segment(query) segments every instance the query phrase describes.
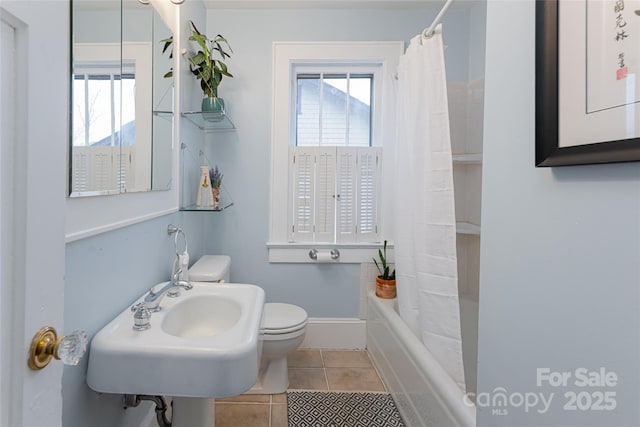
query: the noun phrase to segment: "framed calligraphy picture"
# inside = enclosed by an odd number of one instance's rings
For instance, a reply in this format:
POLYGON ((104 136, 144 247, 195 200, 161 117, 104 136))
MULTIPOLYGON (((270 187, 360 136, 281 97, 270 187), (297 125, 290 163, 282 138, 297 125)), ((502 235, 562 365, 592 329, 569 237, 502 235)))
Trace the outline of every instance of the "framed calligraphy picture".
POLYGON ((640 161, 640 0, 536 0, 536 166, 557 166, 640 161))

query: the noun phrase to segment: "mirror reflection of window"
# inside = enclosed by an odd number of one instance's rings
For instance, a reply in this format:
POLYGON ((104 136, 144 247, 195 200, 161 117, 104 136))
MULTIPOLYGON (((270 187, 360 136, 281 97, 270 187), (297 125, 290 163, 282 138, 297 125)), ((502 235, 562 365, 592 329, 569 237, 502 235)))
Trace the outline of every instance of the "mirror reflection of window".
POLYGON ((100 64, 76 63, 73 78, 74 109, 73 138, 74 153, 73 160, 73 192, 89 191, 105 191, 116 190, 120 192, 126 190, 131 168, 131 148, 135 143, 135 64, 122 65, 118 62, 100 64))
POLYGON ((109 43, 74 43, 73 81, 74 99, 72 145, 71 196, 110 194, 151 190, 152 100, 152 46, 150 42, 124 42, 119 44, 109 43))
POLYGON ((162 54, 162 40, 171 36, 171 32, 151 5, 145 5, 136 0, 72 0, 71 28, 72 56, 71 94, 72 98, 70 138, 70 197, 94 196, 170 189, 172 180, 173 152, 172 80, 162 77, 171 64, 167 54, 162 54))
POLYGON ((135 129, 135 72, 129 73, 120 73, 120 66, 117 64, 111 67, 105 67, 99 71, 88 69, 84 71, 82 66, 77 67, 78 72, 74 76, 74 117, 73 146, 98 146, 118 145, 119 138, 122 138, 123 145, 130 145, 136 142, 128 129, 135 129), (120 121, 125 129, 120 133, 120 121))

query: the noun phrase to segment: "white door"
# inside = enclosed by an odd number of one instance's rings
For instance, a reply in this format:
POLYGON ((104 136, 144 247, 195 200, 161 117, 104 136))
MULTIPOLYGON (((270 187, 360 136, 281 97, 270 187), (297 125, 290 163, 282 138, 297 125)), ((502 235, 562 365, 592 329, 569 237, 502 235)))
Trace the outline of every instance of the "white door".
POLYGON ((0 426, 60 426, 62 409, 61 383, 62 363, 55 361, 41 371, 31 371, 27 365, 27 355, 32 336, 43 326, 52 326, 63 334, 64 250, 64 215, 66 191, 67 102, 68 82, 68 1, 46 1, 40 2, 4 0, 0 3, 1 41, 0 62, 1 73, 0 102, 0 316, 2 337, 0 345, 0 426))

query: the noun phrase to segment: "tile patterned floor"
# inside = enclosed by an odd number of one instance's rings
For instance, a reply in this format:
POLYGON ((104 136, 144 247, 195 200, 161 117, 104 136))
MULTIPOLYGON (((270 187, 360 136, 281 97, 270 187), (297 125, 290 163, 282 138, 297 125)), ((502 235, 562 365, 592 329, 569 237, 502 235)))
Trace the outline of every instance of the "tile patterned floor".
MULTIPOLYGON (((366 351, 355 351, 304 349, 295 352, 289 356, 288 361, 290 390, 347 391, 385 391, 384 386, 371 362, 366 351)), ((215 422, 217 427, 287 427, 288 423, 287 416, 286 393, 275 395, 242 395, 230 398, 216 399, 215 410, 215 422)))

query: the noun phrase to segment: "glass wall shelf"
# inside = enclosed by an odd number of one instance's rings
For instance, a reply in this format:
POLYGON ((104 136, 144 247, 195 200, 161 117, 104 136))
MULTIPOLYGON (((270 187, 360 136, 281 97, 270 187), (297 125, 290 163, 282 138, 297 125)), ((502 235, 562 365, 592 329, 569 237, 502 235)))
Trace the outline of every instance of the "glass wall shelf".
POLYGON ((171 111, 162 111, 154 110, 153 113, 153 115, 169 120, 172 120, 173 116, 173 112, 171 111))
POLYGON ((482 164, 482 153, 468 153, 466 154, 453 154, 452 159, 454 164, 482 164))
POLYGON ((481 234, 481 230, 480 226, 472 223, 458 221, 460 222, 456 222, 456 233, 459 234, 475 235, 479 236, 481 234))
POLYGON ((218 208, 204 207, 199 207, 195 205, 196 204, 183 207, 180 208, 180 211, 193 211, 191 212, 199 211, 216 212, 220 212, 234 205, 234 204, 235 203, 231 202, 227 204, 218 208))
POLYGON ((185 112, 181 113, 183 117, 187 118, 189 120, 199 128, 207 132, 218 132, 231 131, 236 129, 234 124, 225 112, 202 112, 199 111, 195 112, 185 112))

